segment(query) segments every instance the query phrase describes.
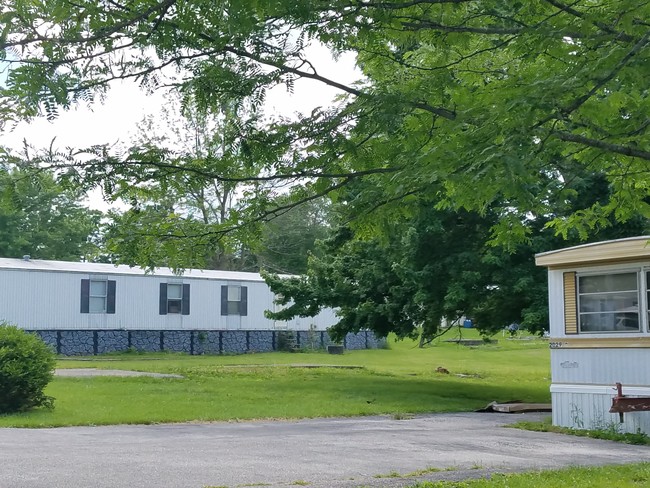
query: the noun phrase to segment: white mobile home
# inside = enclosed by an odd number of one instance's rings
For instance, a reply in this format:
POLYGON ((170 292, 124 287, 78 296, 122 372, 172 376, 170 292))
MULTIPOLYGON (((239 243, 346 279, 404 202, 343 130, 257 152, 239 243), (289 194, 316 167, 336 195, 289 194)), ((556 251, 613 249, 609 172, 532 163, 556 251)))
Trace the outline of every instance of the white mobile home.
POLYGON ((650 433, 650 397, 650 361, 650 235, 584 245, 538 254, 536 258, 536 265, 548 267, 553 421, 554 425, 590 429, 604 428, 620 423, 621 431, 650 433), (622 384, 622 398, 618 397, 616 383, 622 384))
POLYGON ((26 329, 134 329, 147 330, 180 329, 270 330, 280 328, 307 330, 313 324, 317 330, 323 330, 337 322, 332 311, 323 312, 317 317, 278 323, 266 318, 263 311, 274 309, 273 294, 259 274, 253 273, 204 270, 187 270, 180 276, 165 268, 159 268, 147 275, 142 269, 122 265, 64 262, 26 259, 0 259, 0 318, 26 329))
MULTIPOLYGON (((277 343, 276 331, 288 329, 295 332, 298 345, 308 340, 319 347, 331 343, 325 329, 337 322, 334 311, 329 308, 313 318, 299 318, 286 322, 273 321, 264 316, 265 310, 274 310, 274 295, 259 274, 253 273, 201 270, 187 270, 180 276, 165 268, 156 269, 154 273, 146 273, 141 269, 120 265, 33 260, 26 257, 22 259, 0 258, 0 320, 37 333, 61 354, 91 354, 135 348, 141 350, 179 350, 193 353, 212 352, 243 352, 273 350, 277 343)), ((361 332, 348 335, 345 345, 349 348, 377 347, 373 334, 361 332)))

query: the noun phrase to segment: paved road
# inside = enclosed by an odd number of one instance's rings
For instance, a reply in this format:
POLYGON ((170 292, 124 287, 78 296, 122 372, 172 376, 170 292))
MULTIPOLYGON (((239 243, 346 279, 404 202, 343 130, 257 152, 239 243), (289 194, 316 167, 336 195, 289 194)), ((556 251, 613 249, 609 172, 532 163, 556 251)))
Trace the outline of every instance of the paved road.
MULTIPOLYGON (((0 487, 5 488, 105 488, 202 488, 208 486, 235 486, 265 484, 275 487, 297 486, 296 482, 308 482, 310 488, 370 486, 393 487, 411 485, 418 479, 413 477, 402 479, 374 477, 395 472, 405 474, 427 468, 453 468, 453 470, 427 474, 426 479, 459 479, 492 473, 582 465, 612 464, 650 460, 650 448, 555 434, 529 432, 501 427, 523 418, 507 414, 466 413, 422 416, 407 420, 397 420, 387 417, 293 421, 93 427, 80 427, 49 429, 0 429, 0 487)), ((540 414, 527 414, 527 418, 536 419, 540 414)))

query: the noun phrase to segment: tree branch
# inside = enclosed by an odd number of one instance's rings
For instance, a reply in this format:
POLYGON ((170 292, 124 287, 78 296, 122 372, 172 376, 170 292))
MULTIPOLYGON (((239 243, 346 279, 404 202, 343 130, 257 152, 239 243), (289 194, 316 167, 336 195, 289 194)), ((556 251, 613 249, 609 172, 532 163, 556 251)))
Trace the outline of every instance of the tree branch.
POLYGON ((420 20, 417 22, 402 22, 403 26, 411 30, 419 30, 426 29, 437 30, 442 32, 457 33, 495 34, 498 35, 515 35, 520 34, 523 30, 523 28, 508 28, 492 26, 482 27, 475 27, 463 25, 453 26, 445 25, 435 22, 427 20, 420 20))
MULTIPOLYGON (((626 42, 630 42, 634 41, 634 37, 622 32, 617 31, 609 26, 600 22, 593 22, 593 26, 594 25, 603 31, 615 35, 619 39, 626 42)), ((562 11, 579 18, 584 20, 585 18, 584 14, 572 8, 571 6, 564 4, 557 0, 544 0, 548 3, 552 5, 562 11)))
MULTIPOLYGON (((238 56, 247 58, 265 65, 272 66, 286 73, 291 73, 303 78, 312 79, 341 90, 342 91, 359 97, 368 98, 372 98, 372 95, 317 74, 303 71, 289 66, 281 62, 265 58, 237 48, 226 46, 223 51, 229 52, 238 56)), ((407 104, 416 108, 421 109, 450 120, 454 120, 456 116, 455 112, 442 107, 433 107, 423 102, 415 102, 407 104)))
POLYGON ((606 76, 598 80, 589 92, 578 98, 569 106, 562 110, 562 114, 566 115, 576 110, 593 96, 599 90, 607 83, 612 80, 629 61, 640 52, 650 39, 650 32, 647 32, 633 47, 616 65, 606 76))
POLYGON ((165 0, 152 6, 135 16, 106 28, 101 28, 97 30, 95 34, 87 37, 79 37, 67 39, 65 38, 50 38, 37 34, 33 37, 28 38, 12 42, 5 42, 0 45, 0 50, 5 49, 9 47, 24 46, 38 42, 54 42, 59 45, 83 44, 95 42, 111 38, 112 35, 127 27, 129 27, 147 18, 152 14, 160 11, 164 13, 176 3, 176 0, 165 0))
POLYGON ((603 141, 564 131, 553 131, 551 134, 561 140, 567 142, 573 142, 619 154, 642 159, 650 161, 650 151, 646 151, 623 145, 610 143, 603 141))
MULTIPOLYGON (((262 176, 227 177, 198 168, 189 166, 181 166, 169 163, 134 160, 126 160, 124 161, 114 161, 110 163, 110 167, 127 167, 134 165, 168 170, 170 174, 180 174, 191 173, 203 178, 221 182, 238 183, 266 182, 271 181, 293 180, 309 178, 320 178, 335 179, 346 178, 351 179, 376 174, 381 174, 397 172, 404 168, 397 167, 393 168, 375 168, 353 172, 329 173, 314 171, 303 171, 287 174, 278 174, 262 176)), ((51 168, 62 169, 72 166, 78 168, 103 167, 105 163, 89 162, 83 163, 73 163, 70 165, 52 165, 51 168)), ((147 180, 152 178, 144 178, 147 180)))

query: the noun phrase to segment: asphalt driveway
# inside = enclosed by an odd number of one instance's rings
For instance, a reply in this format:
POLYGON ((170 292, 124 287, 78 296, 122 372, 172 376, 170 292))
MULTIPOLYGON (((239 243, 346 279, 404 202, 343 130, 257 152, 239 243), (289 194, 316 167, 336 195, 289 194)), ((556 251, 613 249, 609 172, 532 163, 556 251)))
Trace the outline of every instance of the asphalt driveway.
POLYGON ((422 479, 459 479, 486 475, 490 473, 555 468, 573 465, 595 465, 650 461, 650 448, 556 434, 530 432, 502 427, 517 420, 541 418, 541 414, 516 415, 485 413, 466 413, 419 416, 405 420, 382 417, 293 421, 131 426, 83 427, 47 429, 0 429, 0 487, 87 488, 197 488, 220 486, 262 485, 284 487, 308 483, 310 487, 406 486, 422 479), (406 474, 428 468, 452 468, 420 477, 394 478, 376 477, 394 472, 406 474))

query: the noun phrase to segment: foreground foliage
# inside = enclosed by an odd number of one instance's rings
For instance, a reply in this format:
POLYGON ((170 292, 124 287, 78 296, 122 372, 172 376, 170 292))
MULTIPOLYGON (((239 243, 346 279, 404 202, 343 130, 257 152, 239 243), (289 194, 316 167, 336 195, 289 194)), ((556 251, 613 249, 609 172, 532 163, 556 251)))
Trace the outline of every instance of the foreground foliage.
MULTIPOLYGON (((601 231, 628 222, 649 221, 650 94, 650 5, 633 0, 585 1, 414 0, 405 2, 282 0, 271 2, 220 0, 36 1, 8 0, 0 11, 5 27, 0 34, 0 52, 11 66, 5 88, 0 89, 0 121, 46 115, 51 118, 77 103, 91 103, 105 94, 112 81, 134 79, 149 91, 167 87, 184 115, 195 115, 190 147, 182 150, 160 137, 147 137, 119 151, 107 144, 78 151, 48 151, 30 163, 65 168, 64 177, 86 188, 101 186, 108 198, 120 198, 132 206, 113 226, 116 257, 141 266, 204 267, 213 256, 223 256, 227 239, 259 241, 261 222, 285 217, 282 228, 302 218, 285 212, 324 196, 344 210, 339 225, 352 235, 319 262, 330 287, 306 290, 309 311, 326 304, 347 311, 337 329, 340 333, 365 327, 407 335, 417 326, 434 336, 441 318, 471 314, 483 328, 501 327, 514 320, 539 331, 546 327, 543 286, 532 270, 532 253, 562 246, 541 234, 550 229, 569 243, 607 237, 601 231), (300 78, 334 89, 341 95, 334 105, 287 119, 263 113, 269 90, 283 86, 291 92, 300 78), (351 82, 339 82, 339 73, 325 73, 311 56, 310 45, 324 45, 337 55, 354 54, 357 69, 351 82), (362 276, 338 272, 348 253, 353 264, 364 263, 373 255, 390 257, 367 269, 369 278, 355 293, 334 278, 342 275, 355 285, 362 276), (442 263, 431 249, 449 250, 454 218, 474 243, 462 246, 442 263), (427 229, 425 208, 441 212, 427 229), (491 253, 494 243, 504 247, 491 253)), ((269 251, 260 261, 276 271, 304 271, 304 264, 269 251)), ((286 247, 284 234, 267 225, 267 248, 286 247)), ((312 239, 297 244, 298 250, 312 249, 312 239)), ((237 249, 241 263, 247 262, 245 249, 237 249)))
MULTIPOLYGON (((224 235, 283 212, 287 204, 274 202, 277 185, 292 185, 294 204, 325 195, 337 201, 344 187, 362 178, 377 189, 360 193, 354 203, 363 207, 355 216, 366 233, 384 218, 398 219, 409 212, 412 200, 423 200, 439 207, 484 212, 491 206, 499 218, 491 228, 496 242, 519 243, 531 236, 527 221, 550 215, 575 193, 573 178, 587 171, 603 175, 612 190, 605 201, 593 202, 553 219, 550 224, 563 235, 575 228, 583 238, 612 222, 650 216, 648 163, 650 138, 648 80, 650 76, 650 5, 633 0, 591 1, 532 0, 523 3, 494 0, 419 0, 402 2, 283 0, 275 2, 217 0, 129 0, 124 2, 7 0, 0 11, 4 27, 0 35, 0 54, 12 67, 0 95, 0 120, 31 118, 42 112, 51 118, 77 103, 90 103, 104 94, 113 79, 134 79, 150 90, 165 86, 182 95, 183 103, 217 115, 228 109, 234 122, 221 143, 223 149, 208 157, 184 159, 159 147, 114 151, 108 146, 88 148, 86 153, 49 154, 45 160, 56 166, 72 166, 68 176, 86 185, 101 185, 108 194, 137 199, 143 187, 167 181, 171 187, 185 175, 196 185, 198 179, 227 184, 247 183, 251 198, 242 212, 232 212, 226 222, 204 224, 169 220, 166 212, 128 243, 139 262, 148 265, 169 251, 154 238, 175 242, 190 238, 201 246, 216 247, 224 235), (299 78, 336 89, 342 95, 336 107, 316 109, 293 120, 261 117, 268 90, 284 85, 290 92, 299 78), (324 73, 310 56, 309 44, 322 43, 337 54, 354 53, 359 74, 355 83, 340 82, 336 73, 324 73)), ((192 245, 186 245, 171 265, 186 266, 194 257, 192 245)))
POLYGON ((44 390, 52 379, 55 362, 55 355, 51 350, 41 339, 18 328, 4 324, 0 324, 0 413, 5 413, 25 411, 37 407, 45 407, 52 408, 54 399, 44 394, 44 390))
MULTIPOLYGON (((405 2, 282 0, 272 2, 221 0, 50 1, 8 0, 0 10, 5 27, 0 34, 0 54, 11 66, 5 88, 0 89, 0 122, 44 115, 52 118, 77 103, 91 103, 103 95, 114 80, 136 79, 147 90, 170 89, 184 112, 215 123, 194 125, 194 147, 181 151, 152 136, 119 151, 107 144, 78 151, 48 151, 29 163, 60 168, 67 179, 85 188, 101 186, 107 196, 128 202, 132 208, 117 220, 114 251, 118 259, 143 266, 204 267, 212 256, 223 256, 227 239, 259 241, 259 223, 285 216, 293 207, 325 197, 345 210, 339 223, 350 236, 317 264, 323 273, 313 280, 330 281, 326 290, 314 281, 302 296, 282 294, 307 304, 301 315, 327 304, 346 312, 337 328, 339 334, 365 327, 406 336, 419 326, 433 338, 442 316, 453 319, 468 313, 486 330, 518 321, 535 330, 546 329, 542 282, 532 270, 532 253, 562 246, 539 237, 549 228, 570 243, 605 237, 601 230, 641 219, 645 230, 650 216, 650 124, 647 115, 650 110, 650 5, 633 0, 585 1, 414 0, 405 2), (288 119, 267 116, 263 111, 269 90, 283 85, 291 92, 299 78, 335 89, 340 95, 335 105, 288 119), (335 55, 354 54, 357 70, 354 82, 338 82, 338 73, 325 73, 311 56, 310 45, 326 45, 335 55), (478 240, 448 254, 453 219, 469 221, 455 226, 478 240), (353 265, 384 257, 355 276, 344 268, 348 252, 353 265), (442 212, 427 229, 424 208, 442 212), (439 255, 430 251, 442 242, 439 255)), ((276 271, 304 271, 304 264, 269 252, 260 260, 276 271)), ((268 248, 287 245, 282 233, 267 226, 268 248)), ((311 238, 296 246, 297 250, 313 249, 311 238)), ((245 264, 245 249, 238 249, 238 259, 245 264)))

